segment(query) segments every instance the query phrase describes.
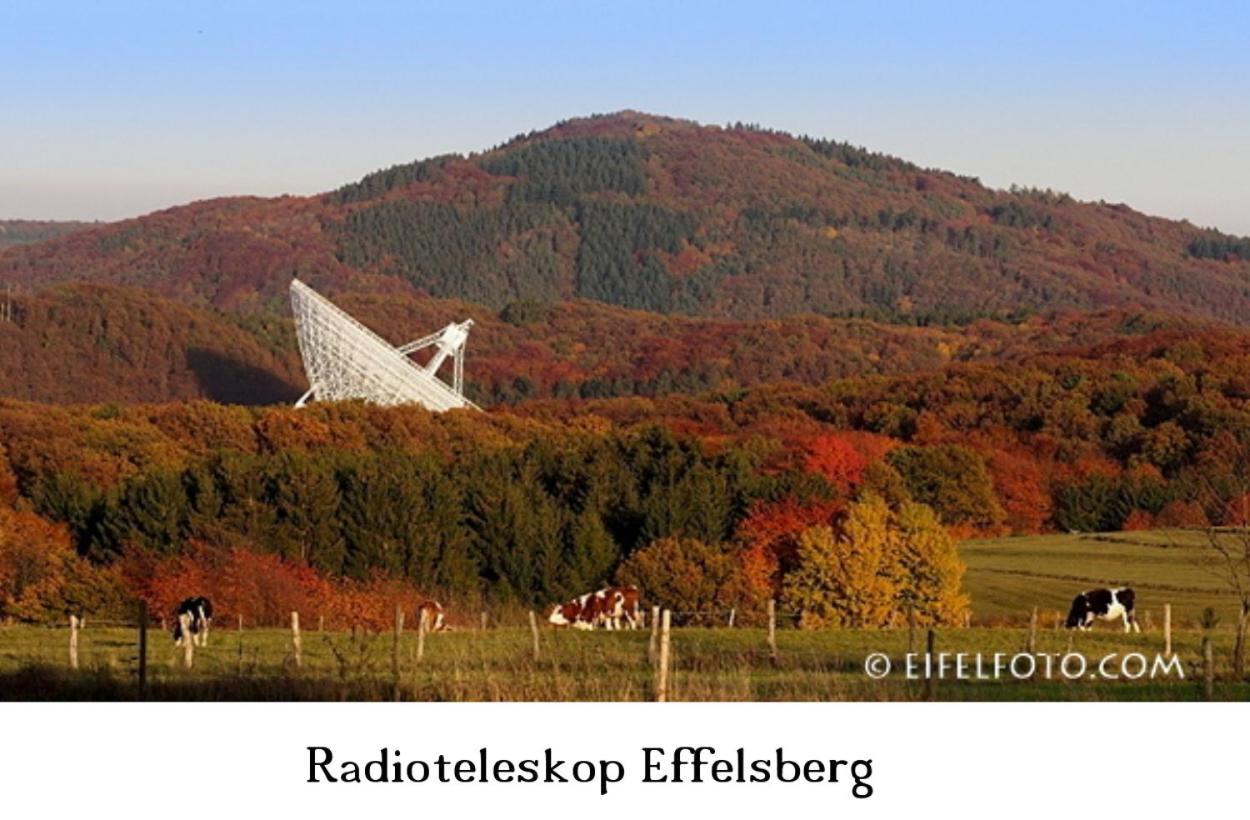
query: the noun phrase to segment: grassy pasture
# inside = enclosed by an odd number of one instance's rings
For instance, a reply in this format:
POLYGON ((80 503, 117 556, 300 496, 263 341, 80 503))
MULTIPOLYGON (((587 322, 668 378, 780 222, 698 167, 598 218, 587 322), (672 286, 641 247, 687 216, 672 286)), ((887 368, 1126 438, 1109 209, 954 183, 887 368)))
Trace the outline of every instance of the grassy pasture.
MULTIPOLYGON (((965 583, 975 610, 974 627, 938 631, 937 651, 1014 654, 1025 647, 1027 612, 1035 605, 1044 613, 1035 651, 1056 655, 1072 650, 1094 661, 1109 653, 1141 652, 1151 657, 1162 649, 1162 605, 1171 602, 1174 614, 1173 646, 1183 663, 1185 678, 1156 680, 942 681, 935 697, 950 700, 1190 700, 1200 696, 1198 664, 1202 634, 1195 623, 1203 607, 1214 606, 1222 618, 1213 635, 1219 677, 1214 696, 1224 699, 1250 699, 1250 683, 1228 680, 1236 603, 1194 559, 1200 534, 1161 531, 1090 536, 1066 535, 970 541, 960 547, 969 568, 965 583), (1074 592, 1093 586, 1124 583, 1136 588, 1146 631, 1128 636, 1105 624, 1089 634, 1055 630, 1053 614, 1064 612, 1074 592)), ((304 631, 301 667, 295 667, 289 631, 280 629, 214 630, 209 648, 197 650, 193 669, 185 670, 167 634, 153 628, 149 634, 149 699, 494 701, 647 700, 654 695, 654 670, 648 659, 648 632, 583 632, 542 628, 539 657, 533 657, 531 632, 519 620, 493 629, 456 631, 427 637, 423 660, 416 662, 417 636, 410 630, 401 637, 396 677, 392 635, 304 631)), ((923 651, 924 633, 895 630, 778 631, 778 661, 770 659, 765 630, 754 628, 674 628, 671 700, 905 700, 922 698, 923 684, 897 673, 907 652, 923 651), (877 651, 890 655, 896 672, 883 680, 871 680, 863 671, 864 658, 877 651)), ((68 669, 68 630, 64 627, 0 626, 0 700, 73 699, 135 699, 136 631, 90 623, 80 634, 80 670, 68 669)))
MULTIPOLYGON (((182 669, 178 650, 160 633, 150 633, 149 697, 158 699, 263 700, 338 700, 342 699, 447 701, 646 700, 652 698, 654 673, 647 659, 646 631, 612 633, 543 629, 540 657, 533 658, 528 627, 503 627, 428 636, 423 661, 415 661, 416 636, 408 632, 400 641, 400 678, 393 677, 392 635, 303 634, 303 666, 294 667, 289 633, 281 630, 216 631, 208 648, 197 651, 193 670, 182 669)), ((922 684, 896 674, 880 682, 869 679, 861 668, 868 653, 887 652, 899 669, 910 642, 907 630, 778 631, 779 663, 770 662, 764 629, 674 629, 671 700, 904 700, 921 698, 922 684)), ((19 626, 0 629, 0 699, 134 699, 135 631, 121 628, 88 628, 80 633, 80 671, 68 670, 66 628, 19 626)), ((1129 681, 946 681, 938 685, 937 698, 954 700, 1164 700, 1197 698, 1200 689, 1192 664, 1197 661, 1201 636, 1197 631, 1180 631, 1173 642, 1185 665, 1185 680, 1129 681)), ((1021 627, 940 630, 937 649, 950 652, 1013 653, 1022 650, 1027 634, 1021 627)), ((1076 636, 1071 649, 1093 659, 1108 653, 1138 651, 1151 655, 1160 649, 1160 633, 1126 636, 1109 629, 1076 636)), ((1067 652, 1069 634, 1044 629, 1039 635, 1037 652, 1067 652)), ((1250 685, 1226 682, 1218 685, 1217 698, 1250 698, 1250 685)), ((1223 665, 1231 652, 1232 632, 1226 629, 1216 634, 1216 652, 1223 665)), ((923 633, 916 632, 914 649, 923 650, 923 633)))
POLYGON ((1145 621, 1147 612, 1156 626, 1161 626, 1163 605, 1171 603, 1175 625, 1196 625, 1203 608, 1212 607, 1225 625, 1236 619, 1237 602, 1212 572, 1201 563, 1205 533, 1181 530, 1158 530, 1154 531, 1020 537, 967 541, 960 545, 960 553, 969 568, 964 582, 979 622, 1021 621, 1031 607, 1065 613, 1075 593, 1094 586, 1125 585, 1135 588, 1139 618, 1145 621))

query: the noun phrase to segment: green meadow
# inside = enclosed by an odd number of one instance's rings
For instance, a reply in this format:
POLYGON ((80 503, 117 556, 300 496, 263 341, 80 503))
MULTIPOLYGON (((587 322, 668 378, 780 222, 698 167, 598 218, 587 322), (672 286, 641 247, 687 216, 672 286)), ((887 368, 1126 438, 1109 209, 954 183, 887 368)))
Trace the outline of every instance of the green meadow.
MULTIPOLYGON (((1209 636, 1214 650, 1214 698, 1243 700, 1250 696, 1250 684, 1231 673, 1236 603, 1200 560, 1199 534, 1159 531, 1088 536, 1064 535, 970 541, 960 547, 969 568, 964 584, 973 601, 972 626, 935 631, 936 652, 1011 656, 1026 649, 1031 608, 1040 610, 1033 652, 1056 659, 1073 652, 1088 660, 1089 673, 1074 679, 1057 672, 1023 681, 1004 675, 931 683, 903 674, 908 655, 924 652, 927 633, 902 627, 888 630, 777 631, 775 656, 763 628, 673 628, 667 699, 700 701, 825 700, 1195 700, 1202 697, 1201 641, 1209 636), (1104 584, 1129 584, 1137 590, 1143 633, 1127 635, 1106 623, 1087 633, 1072 633, 1056 625, 1074 592, 1104 584), (1169 673, 1150 678, 1134 667, 1113 679, 1098 678, 1094 666, 1102 656, 1138 653, 1149 660, 1163 650, 1163 604, 1173 607, 1173 649, 1179 661, 1169 673), (879 680, 864 673, 865 659, 875 652, 889 657, 892 671, 879 680), (1219 620, 1213 627, 1198 625, 1205 607, 1213 607, 1219 620)), ((196 650, 190 670, 167 635, 154 628, 148 634, 146 689, 137 685, 137 629, 125 625, 89 624, 79 634, 77 671, 69 666, 69 630, 63 626, 0 626, 0 700, 125 700, 334 700, 489 701, 654 700, 659 686, 650 630, 583 632, 540 627, 537 642, 521 613, 501 614, 497 626, 428 635, 303 631, 297 660, 291 632, 281 629, 214 629, 208 646, 196 650)))

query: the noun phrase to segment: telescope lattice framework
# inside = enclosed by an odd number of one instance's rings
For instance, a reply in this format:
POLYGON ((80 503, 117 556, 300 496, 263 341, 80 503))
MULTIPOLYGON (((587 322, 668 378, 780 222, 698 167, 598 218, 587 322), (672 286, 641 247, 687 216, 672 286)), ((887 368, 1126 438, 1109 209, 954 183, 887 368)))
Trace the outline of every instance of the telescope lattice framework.
POLYGON ((463 365, 468 333, 473 324, 471 319, 451 324, 437 332, 399 347, 393 346, 333 303, 299 280, 292 280, 290 291, 298 344, 310 388, 295 405, 300 408, 313 398, 322 401, 362 399, 381 405, 417 403, 433 411, 444 411, 461 407, 479 408, 463 396, 463 365), (421 366, 408 357, 410 353, 431 347, 436 349, 428 363, 421 366), (452 360, 452 383, 448 384, 436 375, 448 358, 452 360))

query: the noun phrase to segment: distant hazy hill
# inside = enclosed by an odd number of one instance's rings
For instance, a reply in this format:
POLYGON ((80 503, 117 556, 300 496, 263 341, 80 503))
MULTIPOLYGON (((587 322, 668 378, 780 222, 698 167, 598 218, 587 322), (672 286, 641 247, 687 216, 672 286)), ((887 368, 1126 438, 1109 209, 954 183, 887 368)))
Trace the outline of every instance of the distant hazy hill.
POLYGON ((0 248, 16 245, 22 245, 54 238, 89 226, 94 223, 66 221, 13 220, 0 220, 0 248))
POLYGON ((975 181, 842 144, 742 127, 720 128, 629 112, 570 121, 480 154, 434 158, 382 171, 321 197, 269 199, 235 198, 201 202, 3 252, 0 279, 39 284, 83 280, 141 286, 177 300, 235 311, 279 310, 286 283, 295 273, 332 292, 363 290, 421 293, 499 307, 518 298, 554 301, 581 298, 656 312, 744 318, 777 317, 799 312, 869 316, 908 322, 994 316, 1052 308, 1137 307, 1243 323, 1250 321, 1250 242, 1134 212, 1126 206, 1080 203, 1051 192, 994 192, 975 181))

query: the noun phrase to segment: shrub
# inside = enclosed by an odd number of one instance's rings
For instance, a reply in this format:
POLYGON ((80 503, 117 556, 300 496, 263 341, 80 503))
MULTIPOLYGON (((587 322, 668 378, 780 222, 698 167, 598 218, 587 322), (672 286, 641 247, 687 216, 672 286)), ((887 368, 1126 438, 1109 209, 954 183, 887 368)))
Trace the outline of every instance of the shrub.
POLYGON ((634 553, 619 568, 617 578, 621 583, 637 585, 648 603, 673 610, 678 619, 685 622, 717 622, 731 608, 737 608, 740 613, 755 614, 763 607, 764 598, 747 581, 739 556, 727 550, 690 538, 663 538, 634 553))
POLYGON ((288 562, 276 555, 256 553, 243 548, 215 550, 193 542, 182 555, 155 560, 149 555, 128 556, 125 575, 135 593, 146 601, 154 612, 172 612, 181 600, 203 594, 213 602, 216 617, 231 618, 241 614, 251 623, 273 625, 285 623, 293 610, 307 614, 326 612, 331 602, 331 585, 309 567, 288 562))
POLYGON ((1165 505, 1156 517, 1155 524, 1160 527, 1195 528, 1205 528, 1210 526, 1210 521, 1199 502, 1176 499, 1165 505))

